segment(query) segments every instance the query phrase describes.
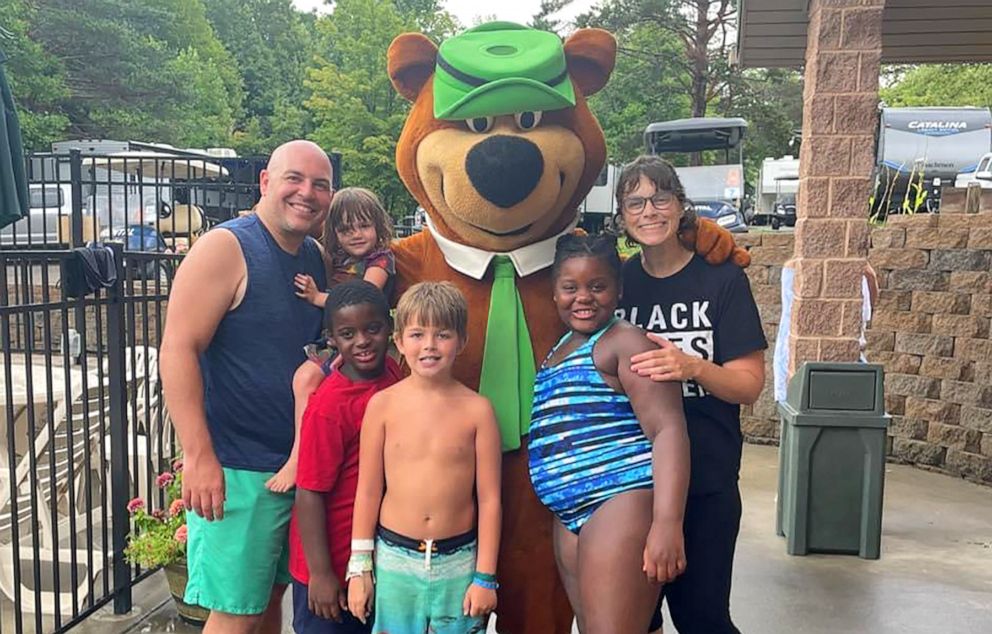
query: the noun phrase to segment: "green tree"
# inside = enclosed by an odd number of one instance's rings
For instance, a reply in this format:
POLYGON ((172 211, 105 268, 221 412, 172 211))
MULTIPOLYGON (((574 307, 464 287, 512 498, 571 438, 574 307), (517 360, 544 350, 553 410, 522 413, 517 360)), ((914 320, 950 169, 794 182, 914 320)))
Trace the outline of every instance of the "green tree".
POLYGON ((410 105, 391 87, 386 70, 386 55, 389 44, 398 34, 409 31, 422 31, 437 38, 451 32, 454 22, 432 2, 399 2, 368 0, 339 0, 332 14, 318 19, 319 54, 315 66, 309 70, 306 86, 312 93, 304 104, 315 126, 310 138, 323 147, 341 151, 346 182, 370 188, 377 193, 388 210, 398 217, 409 213, 415 205, 395 172, 395 147, 410 105))
POLYGON ((894 83, 880 90, 880 97, 887 105, 895 107, 924 106, 967 106, 992 107, 992 64, 954 64, 942 65, 934 64, 915 66, 899 74, 894 83))
POLYGON ((241 101, 240 79, 233 68, 233 61, 216 39, 204 15, 201 0, 37 0, 28 31, 32 39, 61 66, 68 94, 61 99, 61 110, 69 119, 68 135, 87 138, 138 138, 183 145, 226 145, 241 101), (177 15, 186 22, 177 24, 177 15))
POLYGON ((610 80, 604 88, 590 99, 590 106, 604 130, 611 164, 627 162, 644 151, 643 134, 647 123, 685 117, 690 107, 690 99, 686 89, 689 79, 684 69, 659 62, 680 56, 681 45, 673 36, 650 23, 636 24, 615 34, 618 40, 618 55, 616 65, 610 80))
POLYGON ((57 58, 47 52, 41 44, 30 37, 29 29, 36 16, 37 6, 22 0, 0 0, 0 25, 6 33, 0 40, 0 46, 9 58, 4 70, 15 99, 25 148, 29 151, 41 151, 49 149, 51 143, 62 138, 70 123, 68 116, 62 111, 61 103, 69 94, 63 65, 57 58))
POLYGON ((309 93, 305 86, 306 70, 313 62, 316 51, 315 34, 312 17, 294 9, 291 0, 203 0, 208 18, 217 36, 236 61, 234 65, 243 81, 245 96, 244 107, 238 118, 232 144, 242 153, 267 153, 283 142, 306 135, 311 127, 308 115, 302 105, 309 93))
POLYGON ((241 108, 244 95, 243 82, 237 67, 237 61, 217 35, 209 20, 203 0, 156 0, 155 3, 160 10, 164 10, 168 16, 163 27, 154 33, 173 49, 180 52, 192 49, 196 51, 201 64, 207 64, 221 81, 227 93, 227 100, 234 114, 238 114, 241 108))
MULTIPOLYGON (((796 72, 781 70, 749 70, 743 72, 730 66, 727 59, 735 16, 735 4, 724 0, 608 0, 577 19, 578 26, 598 26, 614 33, 618 41, 617 63, 609 83, 590 103, 606 134, 612 162, 622 162, 643 151, 643 132, 649 123, 688 117, 712 116, 743 117, 750 123, 744 147, 747 180, 753 182, 763 157, 788 154, 794 130, 801 126, 802 106, 801 80, 796 72)), ((547 23, 549 15, 569 4, 569 0, 545 0, 537 18, 547 23)), ((699 163, 713 158, 704 152, 689 157, 690 162, 699 163)))
MULTIPOLYGON (((697 117, 706 116, 710 103, 725 90, 731 72, 726 63, 730 47, 734 45, 734 31, 736 27, 736 3, 729 0, 608 0, 576 19, 579 26, 600 26, 619 34, 632 26, 652 24, 658 31, 667 33, 681 43, 682 55, 659 57, 658 61, 664 63, 670 72, 687 73, 689 79, 688 86, 691 107, 690 116, 697 117)), ((551 2, 563 6, 568 2, 551 2)))
POLYGON ((541 0, 537 13, 533 16, 529 25, 536 29, 560 33, 562 33, 564 26, 561 20, 552 16, 570 4, 572 0, 541 0))
POLYGON ((462 25, 445 9, 443 0, 394 0, 395 7, 411 30, 416 30, 422 32, 434 41, 438 42, 462 29, 462 25))
POLYGON ((741 117, 748 121, 749 125, 744 144, 745 182, 755 183, 763 159, 767 157, 780 157, 788 154, 798 156, 798 147, 796 133, 801 127, 802 117, 802 82, 798 72, 787 69, 749 69, 733 77, 725 102, 727 110, 722 111, 722 115, 741 117))

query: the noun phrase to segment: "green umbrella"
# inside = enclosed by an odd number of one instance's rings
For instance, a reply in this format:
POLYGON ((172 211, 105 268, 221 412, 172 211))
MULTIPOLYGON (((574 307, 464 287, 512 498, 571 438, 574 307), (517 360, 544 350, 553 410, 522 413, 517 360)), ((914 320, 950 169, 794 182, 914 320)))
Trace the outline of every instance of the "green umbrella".
POLYGON ((7 60, 6 54, 0 49, 0 229, 15 222, 28 214, 29 206, 28 189, 20 130, 12 94, 3 71, 3 65, 7 60))

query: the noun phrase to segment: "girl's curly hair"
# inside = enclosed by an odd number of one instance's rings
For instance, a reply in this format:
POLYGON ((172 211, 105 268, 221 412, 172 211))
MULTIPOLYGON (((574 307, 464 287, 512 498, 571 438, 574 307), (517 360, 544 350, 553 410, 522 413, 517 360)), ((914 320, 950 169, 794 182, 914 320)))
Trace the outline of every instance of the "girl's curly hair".
POLYGON ((569 259, 577 257, 590 257, 597 258, 607 264, 613 274, 617 284, 621 284, 622 270, 622 265, 616 245, 616 237, 607 232, 594 235, 589 235, 577 233, 569 233, 558 237, 552 269, 552 278, 557 280, 563 263, 569 259))

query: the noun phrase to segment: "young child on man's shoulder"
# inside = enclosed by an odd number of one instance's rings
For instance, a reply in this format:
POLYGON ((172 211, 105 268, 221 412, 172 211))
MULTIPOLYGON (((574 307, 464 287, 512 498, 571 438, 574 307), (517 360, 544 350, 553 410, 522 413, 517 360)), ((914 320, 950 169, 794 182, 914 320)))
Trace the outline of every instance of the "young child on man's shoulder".
MULTIPOLYGON (((330 283, 335 284, 354 279, 365 279, 383 290, 388 298, 392 289, 395 272, 395 260, 389 245, 392 239, 392 220, 375 194, 366 188, 349 187, 335 193, 324 226, 321 242, 331 266, 330 283)), ((322 307, 328 294, 318 289, 312 277, 300 274, 296 276, 297 295, 315 305, 322 307)))
POLYGON ((488 614, 496 607, 496 564, 500 537, 501 509, 500 496, 501 442, 491 403, 455 380, 451 373, 455 358, 466 344, 467 304, 455 286, 446 282, 426 282, 412 286, 398 302, 394 339, 412 374, 394 386, 375 395, 368 405, 362 433, 359 481, 353 528, 352 556, 348 568, 348 578, 359 577, 349 584, 349 610, 360 619, 368 619, 374 599, 374 633, 409 634, 433 631, 457 634, 485 632, 488 614), (375 588, 373 593, 372 558, 373 544, 375 553, 375 588))
POLYGON ((391 330, 388 304, 382 292, 370 282, 356 280, 332 287, 325 304, 325 327, 342 360, 340 368, 321 384, 308 403, 301 426, 296 499, 290 530, 290 571, 293 578, 294 628, 298 634, 367 634, 369 628, 346 612, 345 572, 350 553, 352 514, 358 480, 360 431, 367 404, 374 394, 396 383, 401 375, 398 365, 386 355, 391 330))
MULTIPOLYGON (((341 189, 334 196, 325 222, 321 241, 330 269, 329 280, 332 285, 351 280, 363 279, 382 289, 388 300, 391 296, 395 272, 395 260, 389 246, 392 239, 392 221, 374 193, 367 189, 354 187, 341 189)), ((295 402, 294 417, 296 436, 290 456, 286 463, 266 484, 273 492, 286 492, 294 486, 302 415, 309 397, 331 371, 331 358, 311 344, 308 348, 308 359, 298 369, 293 378, 293 389, 295 402)), ((311 276, 296 275, 297 296, 321 308, 325 305, 328 293, 319 289, 311 276)))

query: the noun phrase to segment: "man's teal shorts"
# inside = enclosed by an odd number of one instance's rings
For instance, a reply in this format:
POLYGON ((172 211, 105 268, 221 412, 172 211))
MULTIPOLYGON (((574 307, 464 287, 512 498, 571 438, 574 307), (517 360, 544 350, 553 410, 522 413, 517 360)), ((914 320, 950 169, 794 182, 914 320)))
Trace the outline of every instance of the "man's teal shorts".
POLYGON ((295 495, 293 491, 281 494, 269 491, 264 484, 274 473, 223 468, 225 483, 224 515, 222 520, 207 521, 190 510, 187 514, 188 536, 187 553, 189 576, 184 601, 212 610, 239 615, 256 615, 266 611, 274 584, 288 584, 291 580, 288 570, 288 531, 295 495))

